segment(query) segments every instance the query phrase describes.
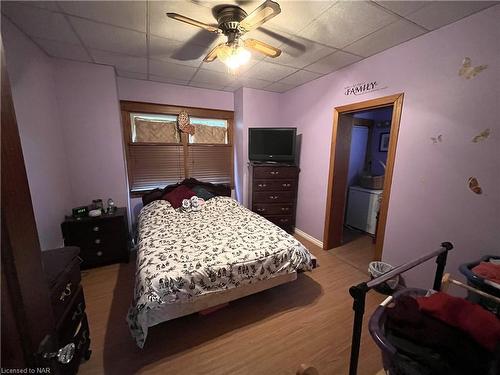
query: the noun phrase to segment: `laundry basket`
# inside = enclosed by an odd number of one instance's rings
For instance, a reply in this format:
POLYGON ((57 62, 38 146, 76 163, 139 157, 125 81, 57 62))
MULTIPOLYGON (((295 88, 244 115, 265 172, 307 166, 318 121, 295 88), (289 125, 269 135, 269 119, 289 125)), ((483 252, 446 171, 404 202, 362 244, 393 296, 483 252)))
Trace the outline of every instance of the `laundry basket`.
MULTIPOLYGON (((389 375, 402 375, 429 374, 429 370, 434 375, 436 370, 430 370, 427 362, 412 357, 412 353, 400 352, 391 342, 387 335, 386 327, 387 315, 387 306, 393 304, 397 304, 399 299, 403 296, 407 296, 415 298, 425 296, 429 293, 428 289, 406 288, 396 292, 379 306, 377 308, 371 317, 369 323, 369 331, 377 346, 381 349, 384 368, 389 375)), ((499 365, 499 360, 488 356, 488 360, 474 365, 478 365, 481 369, 488 368, 486 372, 480 371, 481 374, 488 375, 493 373, 497 374, 496 370, 499 365)), ((422 353, 418 348, 414 353, 422 353)), ((453 360, 445 366, 453 365, 453 360)), ((414 349, 418 347, 418 344, 414 344, 414 349)), ((446 364, 446 362, 441 362, 440 366, 446 364)), ((429 332, 430 336, 434 332, 429 332)), ((465 369, 464 373, 469 373, 465 369)))
MULTIPOLYGON (((476 261, 460 265, 459 270, 467 279, 467 284, 489 294, 500 298, 500 289, 486 283, 484 279, 473 272, 472 269, 482 262, 487 262, 491 259, 500 259, 500 256, 487 255, 476 261)), ((473 302, 477 303, 496 314, 498 316, 500 316, 500 304, 494 302, 490 300, 473 293, 468 293, 468 299, 473 302)))

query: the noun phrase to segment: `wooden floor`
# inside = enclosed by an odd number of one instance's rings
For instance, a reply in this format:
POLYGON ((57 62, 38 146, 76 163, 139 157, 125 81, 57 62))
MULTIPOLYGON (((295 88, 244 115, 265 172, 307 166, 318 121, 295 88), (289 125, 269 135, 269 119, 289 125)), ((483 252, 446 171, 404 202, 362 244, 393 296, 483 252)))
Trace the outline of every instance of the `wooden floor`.
MULTIPOLYGON (((83 272, 83 282, 91 332, 93 354, 89 361, 81 365, 80 374, 170 374, 175 375, 192 374, 248 374, 255 375, 294 374, 301 363, 311 364, 316 367, 321 375, 347 375, 353 314, 351 298, 348 293, 349 286, 367 279, 366 271, 360 271, 373 254, 373 248, 368 247, 364 236, 347 244, 352 251, 341 248, 328 252, 298 237, 317 257, 320 267, 309 273, 301 274, 296 281, 232 302, 228 307, 206 316, 195 314, 158 325, 150 329, 144 350, 139 349, 130 336, 125 319, 132 295, 135 263, 114 265, 83 272)), ((382 368, 380 355, 365 326, 361 350, 358 375, 374 375, 382 368)), ((367 299, 365 323, 383 297, 371 291, 367 299)))

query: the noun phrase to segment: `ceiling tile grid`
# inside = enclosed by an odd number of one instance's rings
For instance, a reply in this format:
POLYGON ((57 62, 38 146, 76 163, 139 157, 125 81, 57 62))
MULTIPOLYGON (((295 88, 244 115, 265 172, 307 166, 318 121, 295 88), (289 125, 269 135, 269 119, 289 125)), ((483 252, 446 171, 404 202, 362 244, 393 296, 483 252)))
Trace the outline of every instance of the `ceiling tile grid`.
POLYGON ((282 49, 281 57, 273 59, 254 53, 250 62, 241 68, 236 75, 229 74, 225 65, 218 61, 203 63, 203 57, 216 45, 226 38, 168 18, 165 12, 176 12, 209 24, 215 24, 214 9, 222 3, 241 6, 248 14, 264 0, 240 1, 178 0, 173 1, 94 1, 18 1, 1 3, 1 12, 50 56, 55 57, 114 66, 118 76, 122 77, 221 90, 233 91, 243 86, 277 92, 286 91, 428 32, 458 20, 495 4, 497 2, 473 1, 280 1, 281 13, 261 27, 246 34, 246 38, 254 38, 282 49))

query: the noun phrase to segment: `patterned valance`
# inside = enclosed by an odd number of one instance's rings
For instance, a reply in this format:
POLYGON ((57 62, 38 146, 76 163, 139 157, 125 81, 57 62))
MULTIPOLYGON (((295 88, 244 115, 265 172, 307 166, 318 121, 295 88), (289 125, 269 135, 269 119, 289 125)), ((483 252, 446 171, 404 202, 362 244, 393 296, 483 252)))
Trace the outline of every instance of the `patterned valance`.
POLYGON ((166 143, 179 143, 180 140, 175 121, 153 121, 135 118, 135 142, 143 142, 166 143))

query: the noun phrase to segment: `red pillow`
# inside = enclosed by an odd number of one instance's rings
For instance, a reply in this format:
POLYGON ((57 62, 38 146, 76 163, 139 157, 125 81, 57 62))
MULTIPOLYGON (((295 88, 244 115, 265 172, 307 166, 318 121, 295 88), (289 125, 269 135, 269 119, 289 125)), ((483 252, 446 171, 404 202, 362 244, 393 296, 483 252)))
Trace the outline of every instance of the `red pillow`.
POLYGON ((180 207, 181 207, 183 198, 184 199, 188 199, 195 195, 195 193, 185 185, 181 185, 163 196, 162 199, 164 199, 171 203, 172 207, 176 209, 180 207))

